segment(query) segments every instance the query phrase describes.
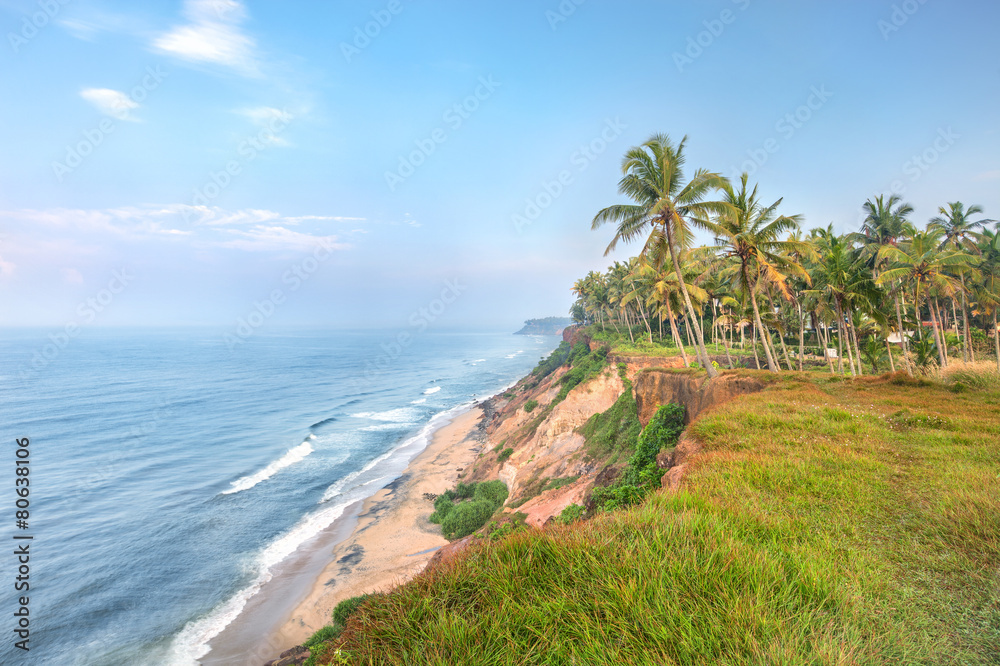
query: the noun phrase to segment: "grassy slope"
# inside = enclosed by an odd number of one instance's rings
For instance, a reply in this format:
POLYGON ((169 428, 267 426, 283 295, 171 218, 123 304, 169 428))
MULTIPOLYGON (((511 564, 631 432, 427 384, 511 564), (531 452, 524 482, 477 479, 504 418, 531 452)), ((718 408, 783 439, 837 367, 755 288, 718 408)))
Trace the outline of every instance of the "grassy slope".
POLYGON ((939 385, 895 384, 886 379, 843 381, 816 373, 806 379, 782 378, 764 392, 738 400, 703 416, 690 428, 705 446, 678 494, 656 493, 644 504, 567 527, 525 532, 475 547, 468 556, 369 602, 352 617, 342 643, 351 663, 484 664, 1000 663, 1000 388, 956 394, 939 385))

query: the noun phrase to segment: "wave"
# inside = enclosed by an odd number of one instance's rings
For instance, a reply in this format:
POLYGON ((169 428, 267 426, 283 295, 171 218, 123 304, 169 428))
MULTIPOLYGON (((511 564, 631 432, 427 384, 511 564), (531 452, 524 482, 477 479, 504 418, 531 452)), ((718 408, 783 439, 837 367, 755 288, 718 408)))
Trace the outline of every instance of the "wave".
POLYGON ((435 387, 432 387, 427 389, 422 393, 425 395, 430 395, 439 392, 441 389, 440 385, 435 387))
POLYGON ((282 469, 302 460, 313 452, 311 440, 315 439, 315 435, 310 434, 303 443, 291 449, 283 456, 255 474, 249 475, 232 482, 232 487, 219 493, 225 495, 232 494, 249 489, 268 479, 282 469))
POLYGON ((384 486, 397 472, 376 471, 372 478, 361 478, 360 483, 347 487, 394 455, 402 467, 429 443, 434 432, 459 413, 467 409, 471 403, 466 403, 434 415, 417 434, 404 440, 401 444, 371 461, 361 469, 348 475, 329 487, 320 503, 324 504, 340 495, 341 501, 321 508, 305 516, 287 532, 262 550, 254 560, 255 575, 251 583, 237 592, 202 618, 188 622, 171 643, 168 666, 190 666, 210 652, 209 643, 241 614, 248 601, 262 589, 273 577, 272 569, 308 541, 315 537, 341 517, 348 506, 366 497, 371 489, 384 486))
POLYGON ((331 418, 324 419, 315 423, 310 426, 310 430, 314 430, 330 424, 335 422, 338 420, 337 417, 329 417, 331 418))
POLYGON ((362 432, 376 432, 396 430, 408 428, 417 424, 410 422, 393 422, 387 423, 377 424, 360 428, 358 430, 362 432))
POLYGON ((418 404, 422 404, 427 402, 427 398, 421 398, 411 402, 411 404, 418 405, 418 404))
POLYGON ((271 569, 309 540, 336 521, 354 500, 346 500, 341 503, 320 510, 306 516, 290 530, 263 550, 255 560, 257 574, 251 583, 200 619, 189 622, 175 638, 171 646, 171 657, 167 663, 173 666, 189 666, 196 663, 210 651, 209 643, 240 615, 247 603, 273 576, 271 569))
POLYGON ((510 359, 516 358, 520 354, 524 353, 523 350, 519 350, 515 352, 507 355, 506 354, 505 358, 510 359))
POLYGON ((365 419, 390 422, 403 423, 411 422, 418 417, 418 413, 413 408, 407 407, 379 412, 364 412, 352 414, 353 418, 365 419))

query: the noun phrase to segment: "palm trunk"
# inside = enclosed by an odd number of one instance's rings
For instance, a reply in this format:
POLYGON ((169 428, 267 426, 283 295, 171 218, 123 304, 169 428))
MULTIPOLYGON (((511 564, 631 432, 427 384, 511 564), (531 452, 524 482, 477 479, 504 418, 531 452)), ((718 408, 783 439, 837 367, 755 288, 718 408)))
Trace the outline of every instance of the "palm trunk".
POLYGON ((704 343, 703 335, 700 327, 695 320, 696 316, 683 276, 677 248, 674 243, 672 224, 664 223, 672 262, 681 290, 688 313, 695 327, 694 331, 697 341, 697 353, 710 379, 717 377, 718 373, 711 364, 704 343))
POLYGON ((754 353, 756 367, 759 371, 761 369, 757 347, 757 343, 758 331, 755 326, 753 333, 752 341, 752 345, 754 353))
POLYGON ((623 308, 624 319, 625 321, 625 325, 628 330, 631 343, 634 345, 634 340, 631 323, 629 319, 628 312, 627 308, 623 308))
POLYGON ((647 329, 649 342, 652 346, 652 333, 650 325, 647 317, 641 302, 638 298, 637 301, 637 305, 643 321, 647 329))
POLYGON ((941 348, 943 351, 943 362, 941 367, 943 368, 948 366, 949 358, 949 353, 947 341, 945 336, 946 330, 946 320, 942 313, 942 309, 937 298, 935 298, 933 304, 937 318, 940 331, 941 344, 941 348))
POLYGON ((794 368, 789 356, 786 344, 782 335, 780 331, 778 331, 779 341, 781 345, 784 357, 789 371, 794 371, 794 368))
POLYGON ((768 367, 771 372, 778 372, 777 368, 766 341, 768 334, 762 323, 757 302, 755 296, 753 287, 746 281, 746 276, 744 270, 744 284, 746 284, 749 292, 754 314, 755 326, 760 332, 760 338, 764 345, 765 354, 768 367))
POLYGON ((829 356, 828 352, 830 345, 828 329, 823 321, 817 316, 817 326, 818 336, 821 342, 823 350, 823 356, 828 362, 831 374, 836 374, 832 358, 829 356))
MULTIPOLYGON (((835 299, 838 317, 838 332, 837 336, 838 340, 838 372, 843 375, 843 365, 842 361, 843 357, 843 338, 844 320, 841 303, 838 299, 835 299)), ((851 359, 850 368, 853 377, 855 375, 853 363, 851 359)), ((848 349, 849 355, 852 355, 850 348, 850 344, 848 344, 848 349)))
POLYGON ((797 310, 799 318, 799 356, 798 361, 799 371, 803 372, 804 354, 804 335, 805 319, 801 305, 801 303, 796 303, 797 310))
POLYGON ((900 338, 901 349, 903 350, 903 360, 908 376, 912 377, 913 375, 912 369, 908 358, 907 337, 903 328, 902 316, 900 306, 900 301, 897 293, 894 297, 897 322, 900 338))
POLYGON ((863 376, 862 358, 860 353, 859 342, 857 333, 857 329, 853 321, 853 313, 852 316, 852 322, 849 331, 850 337, 853 341, 857 366, 858 376, 863 376))
POLYGON ((996 360, 998 373, 1000 371, 1000 328, 998 328, 997 314, 996 309, 994 309, 993 318, 995 345, 996 360))
POLYGON ((891 346, 887 338, 885 342, 886 344, 886 349, 887 349, 891 372, 895 373, 895 369, 891 346))
POLYGON ((730 370, 734 368, 733 363, 730 351, 730 348, 726 330, 722 330, 722 338, 726 353, 727 361, 730 370))
POLYGON ((685 367, 689 367, 689 361, 677 328, 674 314, 668 300, 667 302, 668 314, 672 336, 680 351, 685 367))
POLYGON ((933 300, 928 299, 928 303, 934 337, 938 350, 940 366, 942 368, 946 367, 946 362, 938 326, 938 320, 934 308, 933 300))
POLYGON ((962 341, 961 339, 965 332, 959 330, 961 323, 957 310, 957 299, 953 296, 951 297, 953 314, 953 319, 955 322, 956 332, 960 339, 960 344, 962 344, 962 356, 963 362, 968 363, 968 340, 962 341))
POLYGON ((963 323, 966 347, 968 348, 969 360, 971 362, 975 362, 974 348, 972 342, 972 338, 970 334, 966 290, 964 280, 964 274, 960 275, 962 287, 962 307, 963 323))

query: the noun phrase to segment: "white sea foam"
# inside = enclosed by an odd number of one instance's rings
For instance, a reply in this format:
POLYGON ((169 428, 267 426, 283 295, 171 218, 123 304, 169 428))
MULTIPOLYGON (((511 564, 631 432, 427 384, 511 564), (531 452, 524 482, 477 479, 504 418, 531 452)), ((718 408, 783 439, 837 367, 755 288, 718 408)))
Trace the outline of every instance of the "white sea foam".
POLYGON ((381 463, 393 456, 397 456, 400 473, 406 463, 429 443, 433 433, 455 415, 468 408, 468 403, 435 415, 416 435, 403 441, 400 445, 371 461, 360 470, 350 474, 329 487, 320 503, 341 496, 341 501, 321 508, 305 516, 287 532, 262 550, 254 560, 255 577, 252 582, 203 617, 188 623, 173 640, 166 663, 170 666, 193 666, 210 651, 209 643, 240 615, 247 603, 273 577, 272 568, 293 553, 306 542, 334 523, 353 502, 363 499, 376 487, 382 487, 394 474, 383 471, 369 474, 381 463))
POLYGON ((427 398, 421 398, 411 402, 411 404, 417 405, 418 404, 422 404, 427 402, 427 398))
POLYGON ((350 415, 354 418, 366 419, 380 421, 402 423, 411 422, 420 415, 413 408, 407 407, 380 412, 365 412, 357 413, 350 415))
POLYGON ((306 516, 290 530, 271 544, 259 554, 255 561, 257 575, 251 584, 241 590, 200 619, 189 622, 175 638, 172 644, 168 663, 172 666, 192 666, 208 653, 210 641, 225 629, 242 611, 246 604, 273 576, 271 569, 308 540, 314 537, 340 517, 352 500, 346 501, 324 508, 306 516))
POLYGON ((357 429, 362 432, 373 432, 397 430, 404 429, 416 425, 415 423, 409 422, 393 422, 389 423, 385 423, 368 426, 357 429))
POLYGON ((433 394, 440 391, 442 387, 438 386, 437 386, 426 389, 423 393, 424 395, 428 395, 433 394))
POLYGON ((252 488, 258 484, 268 479, 282 469, 302 460, 313 452, 311 441, 315 439, 315 435, 309 435, 303 443, 289 450, 285 455, 254 474, 243 477, 233 482, 231 488, 220 493, 225 495, 235 493, 252 488))

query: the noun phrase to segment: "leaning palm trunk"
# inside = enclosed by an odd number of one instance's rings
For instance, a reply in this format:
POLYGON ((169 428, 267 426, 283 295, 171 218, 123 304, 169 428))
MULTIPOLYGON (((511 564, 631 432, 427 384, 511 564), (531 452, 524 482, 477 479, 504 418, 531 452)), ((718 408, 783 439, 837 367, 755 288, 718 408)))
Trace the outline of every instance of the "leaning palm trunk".
POLYGON ((828 329, 825 324, 818 317, 818 337, 820 338, 823 349, 823 356, 828 362, 831 374, 835 374, 836 372, 834 366, 833 360, 829 355, 828 351, 830 347, 830 342, 828 333, 828 329))
MULTIPOLYGON (((842 308, 839 299, 835 299, 836 303, 838 318, 838 330, 837 334, 838 344, 838 372, 843 375, 843 339, 844 320, 842 308)), ((853 360, 849 366, 853 377, 854 373, 853 360)), ((848 350, 850 355, 850 344, 848 344, 848 350)))
POLYGON ((799 318, 799 347, 798 368, 800 372, 803 371, 804 355, 804 337, 805 319, 802 308, 801 303, 797 303, 796 305, 799 318))
POLYGON ((680 351, 683 361, 685 367, 689 367, 689 361, 682 341, 677 329, 675 316, 670 305, 669 300, 667 300, 668 317, 673 338, 680 351))
POLYGON ((722 330, 722 338, 726 353, 727 361, 729 369, 733 369, 733 362, 730 351, 730 347, 728 339, 726 330, 722 330))
POLYGON ((942 314, 942 309, 936 297, 932 303, 933 310, 932 315, 937 317, 940 339, 941 365, 942 369, 948 366, 949 352, 945 335, 947 322, 942 314))
POLYGON ((904 332, 899 298, 898 294, 894 297, 898 329, 899 331, 901 348, 903 351, 903 359, 907 374, 911 377, 914 375, 908 358, 907 341, 907 337, 904 332))
POLYGON ((768 367, 771 372, 779 372, 773 359, 769 348, 766 341, 769 335, 762 323, 757 302, 752 287, 747 285, 753 309, 756 329, 760 331, 760 338, 763 344, 768 367))
POLYGON ((857 327, 854 325, 852 317, 852 324, 849 332, 850 334, 850 338, 853 339, 858 376, 863 376, 862 359, 859 347, 859 342, 857 332, 857 327))
POLYGON ((664 224, 667 236, 667 241, 673 266, 684 301, 693 326, 697 344, 696 348, 698 356, 709 377, 714 378, 719 374, 711 364, 704 342, 702 331, 696 320, 696 313, 693 307, 683 276, 677 248, 674 243, 673 232, 670 224, 664 224))
POLYGON ((938 350, 940 366, 942 368, 946 367, 946 363, 943 351, 943 347, 938 328, 938 320, 935 313, 932 300, 928 298, 928 308, 931 319, 933 334, 938 350))
POLYGON ((789 356, 786 344, 785 343, 784 338, 780 331, 778 331, 778 335, 781 345, 784 357, 789 370, 790 371, 794 371, 794 368, 789 356))
POLYGON ((993 319, 993 325, 994 331, 996 360, 998 372, 1000 372, 1000 327, 998 327, 997 313, 995 308, 994 310, 993 319))
POLYGON ((754 353, 756 367, 759 371, 761 369, 757 347, 757 343, 758 331, 755 326, 753 333, 752 341, 752 345, 754 353))
POLYGON ((895 368, 891 346, 887 338, 885 342, 887 351, 891 372, 895 373, 895 368))

